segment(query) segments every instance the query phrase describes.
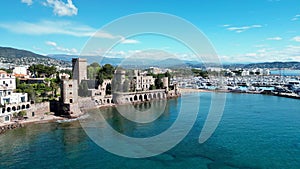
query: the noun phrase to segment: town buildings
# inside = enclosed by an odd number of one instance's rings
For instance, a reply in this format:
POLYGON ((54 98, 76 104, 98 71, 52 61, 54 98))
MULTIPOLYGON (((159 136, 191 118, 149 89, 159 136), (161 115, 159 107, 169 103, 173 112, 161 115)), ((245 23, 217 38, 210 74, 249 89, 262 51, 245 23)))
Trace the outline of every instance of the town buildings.
POLYGON ((30 108, 30 104, 28 101, 28 94, 26 93, 15 93, 14 91, 16 88, 16 79, 14 75, 13 74, 9 74, 4 71, 0 71, 0 122, 7 122, 11 121, 12 117, 13 117, 14 113, 17 113, 22 110, 26 110, 30 108))

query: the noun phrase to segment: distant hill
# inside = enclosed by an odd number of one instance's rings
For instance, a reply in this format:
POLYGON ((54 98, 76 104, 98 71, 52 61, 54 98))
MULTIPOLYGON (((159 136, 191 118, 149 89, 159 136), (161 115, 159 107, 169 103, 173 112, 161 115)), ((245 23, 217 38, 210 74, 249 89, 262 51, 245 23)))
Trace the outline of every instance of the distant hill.
POLYGON ((42 64, 50 66, 59 66, 64 67, 69 66, 72 64, 71 63, 66 61, 60 60, 58 60, 51 58, 50 57, 38 54, 25 50, 17 49, 9 47, 0 47, 0 62, 5 64, 9 64, 13 66, 22 65, 42 64))
MULTIPOLYGON (((155 60, 151 58, 126 58, 128 59, 120 58, 115 58, 96 56, 80 56, 81 59, 82 58, 86 58, 89 65, 90 64, 94 62, 95 62, 103 64, 110 64, 116 66, 120 65, 125 68, 147 68, 152 66, 165 67, 183 67, 190 66, 191 62, 192 64, 194 62, 177 59, 174 59, 170 58, 162 60, 155 60)), ((78 58, 79 56, 77 55, 54 54, 53 54, 50 54, 49 57, 59 60, 63 60, 66 61, 71 62, 72 58, 78 58)))
POLYGON ((42 58, 49 58, 47 57, 42 55, 36 54, 32 52, 24 50, 17 49, 9 47, 0 47, 0 57, 11 58, 15 58, 13 59, 25 57, 42 58))
MULTIPOLYGON (((169 58, 161 60, 155 60, 151 58, 130 58, 126 59, 122 58, 113 58, 97 56, 80 56, 82 58, 86 58, 89 64, 95 62, 103 64, 111 64, 115 66, 117 66, 121 64, 122 67, 127 68, 147 68, 151 66, 164 67, 174 68, 175 67, 180 67, 205 68, 205 65, 203 63, 195 61, 182 60, 177 58, 169 58)), ((243 68, 247 69, 252 68, 273 68, 277 69, 282 68, 296 69, 300 69, 300 62, 265 62, 261 63, 253 63, 243 64, 237 63, 225 64, 221 65, 225 68, 243 68)), ((67 55, 62 54, 58 55, 47 55, 55 59, 71 62, 72 58, 77 58, 78 56, 76 55, 67 55)), ((206 66, 210 67, 214 67, 216 65, 214 64, 206 64, 206 66)))
POLYGON ((300 62, 262 62, 264 63, 259 63, 241 64, 232 64, 224 65, 225 68, 244 68, 248 69, 253 68, 262 68, 279 69, 287 68, 292 69, 300 69, 300 62))
POLYGON ((97 56, 82 56, 74 55, 58 54, 49 54, 47 56, 57 60, 60 60, 70 62, 72 61, 72 58, 78 58, 78 57, 87 59, 88 64, 90 64, 95 62, 99 63, 101 60, 101 64, 108 64, 108 63, 115 66, 120 64, 122 62, 123 58, 113 58, 97 56))
MULTIPOLYGON (((34 53, 26 50, 22 50, 8 47, 0 47, 0 63, 8 63, 14 65, 26 65, 37 64, 52 65, 64 67, 71 66, 71 62, 72 58, 77 58, 79 55, 54 54, 50 54, 46 56, 34 53)), ((198 62, 194 61, 183 60, 176 58, 170 58, 159 60, 154 59, 150 58, 130 58, 126 59, 122 58, 115 58, 96 56, 79 56, 82 58, 86 58, 89 64, 95 62, 103 64, 111 64, 115 66, 120 65, 125 68, 147 68, 151 66, 162 67, 176 68, 181 67, 205 68, 203 63, 198 62)), ((224 64, 223 67, 226 68, 275 68, 280 69, 278 68, 300 69, 300 62, 266 62, 262 63, 238 64, 224 64)), ((205 66, 215 66, 212 64, 208 64, 205 66)))

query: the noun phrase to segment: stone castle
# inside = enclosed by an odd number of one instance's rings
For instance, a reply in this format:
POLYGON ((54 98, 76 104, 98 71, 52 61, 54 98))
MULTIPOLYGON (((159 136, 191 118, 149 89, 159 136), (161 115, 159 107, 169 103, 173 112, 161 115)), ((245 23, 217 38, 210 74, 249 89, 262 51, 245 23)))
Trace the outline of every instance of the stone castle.
POLYGON ((79 110, 83 108, 85 109, 104 106, 110 106, 120 104, 136 103, 141 102, 154 100, 161 99, 166 99, 172 97, 178 97, 180 94, 176 84, 173 84, 171 91, 169 85, 169 81, 168 77, 163 77, 161 80, 163 85, 163 89, 150 90, 150 87, 154 85, 155 81, 154 77, 142 74, 136 69, 133 74, 130 78, 126 77, 126 71, 118 69, 116 70, 112 79, 104 79, 102 84, 98 84, 96 80, 88 79, 87 76, 87 63, 86 59, 78 58, 73 58, 72 61, 73 75, 73 79, 62 79, 61 86, 61 97, 58 105, 59 109, 55 111, 60 113, 58 114, 67 115, 73 117, 80 115, 81 111, 79 110), (79 87, 81 83, 86 83, 89 88, 85 91, 80 91, 79 87), (107 93, 107 88, 109 85, 112 88, 111 93, 107 93), (84 92, 84 97, 79 95, 84 92))

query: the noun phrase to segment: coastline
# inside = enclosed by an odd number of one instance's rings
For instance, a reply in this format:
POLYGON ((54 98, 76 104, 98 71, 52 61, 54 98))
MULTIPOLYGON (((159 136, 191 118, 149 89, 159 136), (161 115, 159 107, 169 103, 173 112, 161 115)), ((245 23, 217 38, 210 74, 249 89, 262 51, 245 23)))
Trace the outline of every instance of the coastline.
MULTIPOLYGON (((65 121, 72 119, 77 119, 85 115, 86 115, 86 111, 96 109, 106 109, 111 107, 115 107, 121 105, 130 104, 134 104, 134 105, 148 102, 150 101, 138 101, 140 102, 135 102, 122 104, 118 104, 98 105, 94 106, 96 107, 90 108, 86 108, 77 116, 70 118, 58 116, 55 116, 54 114, 46 115, 42 116, 44 117, 38 117, 30 119, 17 120, 12 122, 4 123, 0 123, 0 135, 3 134, 8 131, 13 129, 25 127, 23 126, 33 124, 47 123, 56 122, 59 120, 65 121)), ((198 89, 184 88, 180 88, 180 93, 182 94, 197 93, 209 93, 214 92, 219 93, 217 92, 227 93, 248 94, 258 94, 274 96, 289 98, 296 99, 300 99, 300 97, 298 96, 292 96, 282 93, 284 94, 272 93, 263 93, 243 92, 230 92, 230 90, 218 90, 198 89)), ((175 97, 168 97, 167 100, 170 99, 175 98, 175 97)), ((180 97, 181 96, 176 96, 176 97, 180 97)))
POLYGON ((185 88, 180 88, 181 95, 182 94, 190 93, 205 92, 213 92, 215 91, 203 89, 199 89, 185 88))
POLYGON ((63 117, 52 115, 44 115, 43 117, 37 118, 28 119, 20 120, 16 120, 11 122, 3 123, 0 124, 0 135, 6 133, 8 131, 19 128, 25 127, 27 125, 34 124, 47 123, 56 122, 58 120, 64 120, 69 119, 63 117))
POLYGON ((205 92, 212 92, 219 93, 217 92, 228 93, 245 94, 256 94, 267 95, 281 97, 295 99, 300 99, 300 96, 294 94, 284 93, 280 93, 264 92, 231 92, 230 90, 222 89, 216 90, 200 89, 194 89, 180 88, 181 93, 187 94, 190 93, 196 93, 200 92, 198 93, 205 92))

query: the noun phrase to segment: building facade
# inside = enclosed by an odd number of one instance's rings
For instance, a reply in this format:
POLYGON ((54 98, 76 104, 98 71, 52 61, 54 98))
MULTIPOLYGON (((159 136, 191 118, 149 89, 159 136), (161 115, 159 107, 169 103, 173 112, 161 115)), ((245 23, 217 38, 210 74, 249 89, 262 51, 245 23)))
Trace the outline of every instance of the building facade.
POLYGON ((13 114, 23 110, 28 110, 31 106, 29 102, 28 101, 28 97, 27 93, 13 93, 16 88, 16 79, 14 75, 6 73, 5 71, 0 71, 0 122, 10 122, 13 116, 13 114))

